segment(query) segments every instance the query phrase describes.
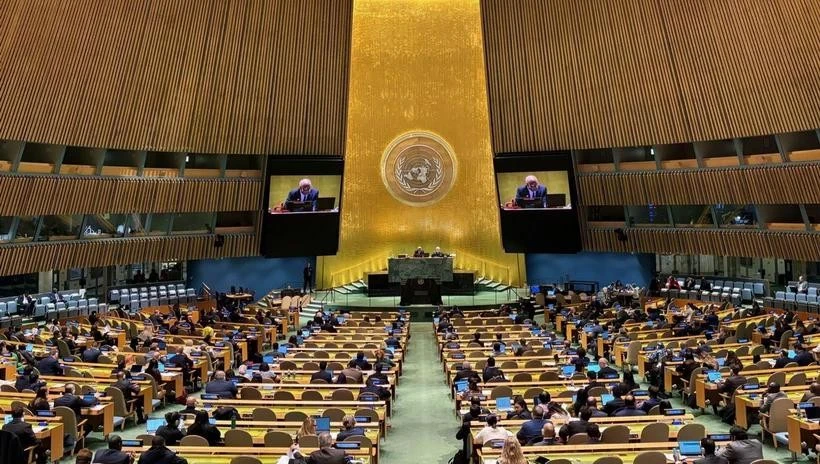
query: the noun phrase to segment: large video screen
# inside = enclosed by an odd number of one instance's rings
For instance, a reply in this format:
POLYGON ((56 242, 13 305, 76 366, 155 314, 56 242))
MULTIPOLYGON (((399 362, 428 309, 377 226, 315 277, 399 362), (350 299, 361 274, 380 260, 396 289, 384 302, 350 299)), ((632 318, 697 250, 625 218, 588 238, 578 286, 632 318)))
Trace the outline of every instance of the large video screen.
POLYGON ((338 248, 343 170, 343 160, 339 157, 318 157, 296 156, 292 157, 270 156, 267 161, 265 188, 264 215, 260 253, 267 257, 317 256, 336 254, 338 248))
POLYGON ((577 199, 571 154, 567 151, 520 154, 500 154, 494 158, 503 247, 507 252, 524 253, 575 253, 581 250, 581 239, 576 204, 577 199))

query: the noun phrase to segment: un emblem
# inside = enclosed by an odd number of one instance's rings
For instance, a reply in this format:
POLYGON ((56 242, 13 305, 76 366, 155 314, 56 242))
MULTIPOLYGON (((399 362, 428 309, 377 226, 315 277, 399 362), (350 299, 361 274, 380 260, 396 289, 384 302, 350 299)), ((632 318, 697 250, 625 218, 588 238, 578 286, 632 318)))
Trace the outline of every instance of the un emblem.
POLYGON ((447 194, 455 183, 456 169, 456 161, 452 149, 446 141, 434 134, 427 132, 412 132, 401 135, 391 142, 383 154, 381 161, 381 177, 386 188, 396 199, 411 206, 424 206, 437 202, 447 194))

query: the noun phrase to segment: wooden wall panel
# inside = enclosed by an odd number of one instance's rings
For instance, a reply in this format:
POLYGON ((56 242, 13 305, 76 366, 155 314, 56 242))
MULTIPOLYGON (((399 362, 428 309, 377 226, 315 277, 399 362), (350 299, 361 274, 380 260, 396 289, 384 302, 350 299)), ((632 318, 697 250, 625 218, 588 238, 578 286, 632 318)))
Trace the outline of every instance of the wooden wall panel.
POLYGON ((627 239, 624 243, 618 240, 613 228, 587 228, 584 233, 584 249, 594 251, 634 252, 668 254, 703 254, 748 257, 773 257, 806 261, 815 261, 820 254, 820 234, 799 232, 782 232, 735 230, 723 230, 626 228, 627 239))
POLYGON ((214 237, 210 235, 200 235, 90 240, 67 242, 48 242, 6 246, 0 247, 0 275, 9 275, 81 267, 96 267, 119 264, 168 260, 207 259, 257 255, 259 246, 257 239, 254 234, 225 234, 224 246, 220 248, 213 248, 214 237))
POLYGON ((124 0, 112 2, 93 0, 6 0, 0 6, 0 138, 82 146, 188 152, 268 154, 342 154, 344 149, 352 11, 352 0, 154 0, 124 0))
POLYGON ((481 0, 493 144, 495 153, 563 149, 604 148, 719 139, 820 128, 820 21, 820 2, 813 0, 520 0, 481 0))
POLYGON ((0 180, 0 216, 57 215, 73 214, 147 212, 162 213, 166 212, 255 211, 260 209, 262 194, 262 180, 238 178, 223 179, 147 178, 122 178, 19 175, 1 175, 0 180))
POLYGON ((796 163, 788 164, 731 168, 617 173, 594 173, 577 175, 581 205, 642 205, 650 203, 665 205, 706 204, 722 203, 731 204, 820 204, 820 163, 796 163))

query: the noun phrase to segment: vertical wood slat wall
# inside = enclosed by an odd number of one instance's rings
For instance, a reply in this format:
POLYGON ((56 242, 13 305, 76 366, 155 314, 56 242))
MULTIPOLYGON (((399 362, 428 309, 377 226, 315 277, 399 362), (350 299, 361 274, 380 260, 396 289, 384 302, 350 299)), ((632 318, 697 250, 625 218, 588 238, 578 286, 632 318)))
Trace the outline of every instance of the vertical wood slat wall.
POLYGON ((210 153, 283 154, 342 154, 344 149, 352 14, 352 0, 208 0, 126 0, 111 2, 92 0, 8 0, 0 3, 0 138, 77 146, 210 153))
POLYGON ((722 139, 820 128, 820 4, 814 0, 519 0, 481 0, 493 148, 496 153, 565 149, 604 148, 722 139))
POLYGON ((668 205, 689 205, 722 203, 731 204, 820 204, 820 163, 795 163, 786 165, 752 166, 739 168, 682 170, 660 172, 610 173, 580 174, 578 178, 579 195, 585 205, 644 205, 650 203, 668 205))
POLYGON ((658 229, 631 228, 627 230, 628 241, 619 241, 614 228, 594 228, 585 230, 583 235, 584 249, 593 251, 642 252, 668 254, 701 254, 749 257, 751 252, 757 257, 772 257, 805 261, 815 261, 820 254, 820 234, 796 232, 749 231, 686 229, 658 229))
POLYGON ((107 239, 13 245, 0 247, 0 275, 7 275, 81 267, 97 267, 118 264, 128 264, 136 262, 149 262, 173 259, 178 260, 218 258, 257 255, 259 247, 258 240, 254 234, 226 234, 223 248, 213 248, 213 236, 185 236, 139 237, 120 239, 107 239))
POLYGON ((261 209, 262 179, 219 179, 78 177, 46 175, 0 175, 0 216, 27 216, 106 213, 226 212, 231 211, 255 211, 261 209))

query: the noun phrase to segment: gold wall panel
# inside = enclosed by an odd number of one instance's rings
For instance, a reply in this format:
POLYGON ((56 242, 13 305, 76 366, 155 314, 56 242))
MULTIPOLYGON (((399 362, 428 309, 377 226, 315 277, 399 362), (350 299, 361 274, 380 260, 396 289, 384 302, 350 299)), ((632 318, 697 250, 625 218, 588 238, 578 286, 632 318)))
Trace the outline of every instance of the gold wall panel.
POLYGON ((320 287, 345 283, 363 277, 365 272, 384 269, 388 255, 412 252, 417 245, 430 250, 437 245, 456 254, 456 266, 507 282, 520 283, 524 278, 523 265, 519 271, 519 256, 505 253, 501 246, 491 151, 479 0, 360 0, 354 4, 351 55, 343 211, 340 249, 337 256, 319 259, 317 274, 320 287), (381 181, 380 160, 390 143, 400 135, 414 131, 429 131, 452 146, 458 170, 453 188, 436 203, 413 207, 394 198, 381 181))
POLYGON ((720 139, 815 129, 820 123, 820 2, 813 0, 481 0, 487 62, 493 146, 496 152, 521 152, 556 149, 604 148, 720 139))
POLYGON ((188 152, 262 154, 341 154, 344 147, 352 0, 35 0, 3 0, 0 4, 0 138, 79 146, 188 152))

